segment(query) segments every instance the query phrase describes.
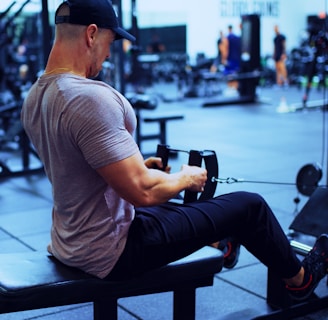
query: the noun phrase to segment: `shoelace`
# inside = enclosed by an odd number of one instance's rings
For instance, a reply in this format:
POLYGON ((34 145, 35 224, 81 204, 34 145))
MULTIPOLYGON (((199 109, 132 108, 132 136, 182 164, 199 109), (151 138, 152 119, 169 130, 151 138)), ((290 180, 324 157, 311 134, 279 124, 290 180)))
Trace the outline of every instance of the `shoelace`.
POLYGON ((320 254, 319 254, 315 252, 311 252, 304 260, 304 262, 309 272, 312 274, 319 272, 324 276, 327 272, 327 266, 323 271, 323 266, 327 263, 328 265, 327 258, 324 253, 320 254))

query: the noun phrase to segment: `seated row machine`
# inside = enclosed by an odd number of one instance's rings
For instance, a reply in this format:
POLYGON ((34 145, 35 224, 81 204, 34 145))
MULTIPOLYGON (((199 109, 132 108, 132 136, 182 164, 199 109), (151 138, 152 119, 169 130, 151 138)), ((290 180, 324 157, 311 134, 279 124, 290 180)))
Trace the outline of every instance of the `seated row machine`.
MULTIPOLYGON (((64 265, 52 256, 45 252, 35 252, 0 254, 0 313, 7 313, 58 306, 89 302, 93 302, 94 320, 114 320, 118 318, 117 302, 119 298, 173 291, 173 318, 177 320, 194 320, 196 312, 195 307, 196 289, 200 287, 212 286, 215 274, 221 271, 223 264, 223 256, 222 252, 209 246, 207 246, 186 257, 162 267, 145 273, 132 279, 121 281, 107 281, 96 278, 77 269, 64 265)), ((215 166, 215 153, 193 151, 191 157, 197 160, 200 166, 203 158, 213 166, 217 173, 217 165, 215 166)), ((164 157, 163 161, 167 161, 170 150, 167 146, 158 146, 158 155, 164 157)), ((206 188, 208 196, 213 195, 216 188, 212 185, 206 188)), ((187 201, 193 197, 197 198, 197 194, 187 196, 187 201)))

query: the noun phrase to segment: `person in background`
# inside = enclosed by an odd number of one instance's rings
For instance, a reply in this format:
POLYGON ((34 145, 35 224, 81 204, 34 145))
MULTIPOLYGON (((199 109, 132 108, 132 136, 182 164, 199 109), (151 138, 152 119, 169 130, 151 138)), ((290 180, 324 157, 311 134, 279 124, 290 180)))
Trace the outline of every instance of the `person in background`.
MULTIPOLYGON (((228 27, 227 44, 226 42, 227 48, 225 51, 226 53, 226 58, 225 60, 223 56, 223 59, 225 67, 224 72, 225 75, 233 75, 238 73, 240 69, 241 49, 241 38, 234 33, 232 25, 229 25, 228 27)), ((229 87, 234 89, 238 89, 238 80, 231 80, 227 82, 229 87)))
POLYGON ((151 40, 147 46, 147 53, 154 54, 156 54, 161 53, 165 51, 165 46, 162 42, 158 34, 157 33, 153 33, 151 37, 151 40))
POLYGON ((44 73, 32 86, 23 104, 21 115, 22 124, 44 165, 46 174, 52 186, 53 199, 51 241, 48 247, 49 252, 66 265, 73 266, 102 279, 126 279, 181 258, 209 244, 232 236, 236 241, 225 256, 224 266, 232 268, 238 259, 235 253, 239 243, 285 281, 287 291, 293 298, 302 300, 309 297, 321 279, 327 274, 328 262, 328 235, 320 236, 311 252, 301 262, 297 257, 280 225, 266 201, 259 194, 247 192, 235 192, 218 196, 212 199, 184 204, 173 204, 168 201, 184 190, 203 192, 208 172, 203 168, 184 164, 178 172, 170 173, 168 168, 163 168, 162 159, 155 157, 144 159, 133 137, 136 126, 136 118, 132 107, 126 98, 116 90, 104 82, 92 80, 100 72, 103 63, 110 55, 110 49, 114 41, 124 38, 133 41, 134 37, 119 26, 112 4, 107 0, 68 0, 59 5, 55 15, 56 36, 44 73))
MULTIPOLYGON (((241 38, 234 33, 232 25, 229 25, 228 28, 227 43, 227 47, 226 52, 227 52, 225 64, 226 66, 226 74, 229 74, 238 72, 240 68, 241 45, 241 38)), ((224 57, 223 60, 224 62, 224 57)))
POLYGON ((210 71, 213 72, 218 72, 216 71, 220 70, 220 66, 222 66, 226 65, 228 53, 228 41, 222 30, 220 30, 219 35, 219 37, 217 41, 217 56, 214 60, 212 65, 211 66, 210 71))
POLYGON ((286 37, 282 34, 280 33, 279 28, 276 24, 274 27, 275 36, 273 41, 274 43, 274 49, 273 58, 275 62, 276 76, 276 84, 279 86, 288 85, 288 76, 286 66, 286 61, 287 57, 286 50, 286 37))

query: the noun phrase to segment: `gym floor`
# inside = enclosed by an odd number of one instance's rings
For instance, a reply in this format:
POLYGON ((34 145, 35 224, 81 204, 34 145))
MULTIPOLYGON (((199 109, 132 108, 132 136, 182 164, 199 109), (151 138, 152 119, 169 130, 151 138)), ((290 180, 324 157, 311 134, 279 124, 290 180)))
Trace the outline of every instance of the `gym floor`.
MULTIPOLYGON (((216 194, 242 190, 258 192, 267 200, 287 234, 290 224, 310 197, 299 194, 296 185, 296 178, 299 171, 304 165, 318 163, 322 165, 323 176, 319 183, 326 186, 327 156, 327 115, 320 107, 325 96, 324 90, 312 90, 310 97, 312 107, 305 110, 293 110, 300 104, 303 91, 295 87, 284 88, 266 87, 257 89, 258 99, 253 103, 203 107, 204 102, 213 99, 220 101, 226 97, 232 97, 236 94, 223 83, 207 84, 205 92, 216 95, 180 99, 180 95, 174 83, 154 85, 147 90, 147 94, 158 97, 158 107, 152 111, 144 111, 144 115, 149 114, 183 114, 185 119, 168 123, 168 143, 172 148, 186 150, 216 150, 219 163, 219 177, 242 179, 238 182, 218 184, 216 194)), ((49 239, 49 232, 51 221, 51 191, 49 183, 43 174, 12 177, 0 180, 0 253, 19 252, 34 250, 45 250, 49 239)), ((267 268, 242 247, 239 263, 233 270, 223 269, 216 277, 212 287, 198 289, 196 301, 196 319, 216 320, 221 319, 250 319, 273 312, 266 302, 267 268)), ((164 293, 145 296, 126 298, 119 300, 119 320, 143 319, 148 320, 172 319, 172 293, 164 293)), ((92 304, 81 304, 12 314, 0 315, 0 319, 41 319, 45 320, 56 319, 85 320, 92 319, 92 304)), ((20 154, 13 143, 0 150, 0 159, 16 170, 20 164, 20 154)), ((181 164, 187 161, 187 154, 180 152, 176 158, 170 160, 172 171, 179 170, 181 164)), ((328 313, 328 309, 305 315, 295 319, 327 319, 328 313)), ((156 150, 157 141, 143 141, 141 148, 144 154, 150 153, 156 150)), ((316 291, 318 297, 328 295, 328 288, 324 279, 316 291)), ((144 133, 157 131, 156 124, 142 123, 142 129, 144 133)), ((33 165, 38 165, 37 161, 33 161, 33 165)))

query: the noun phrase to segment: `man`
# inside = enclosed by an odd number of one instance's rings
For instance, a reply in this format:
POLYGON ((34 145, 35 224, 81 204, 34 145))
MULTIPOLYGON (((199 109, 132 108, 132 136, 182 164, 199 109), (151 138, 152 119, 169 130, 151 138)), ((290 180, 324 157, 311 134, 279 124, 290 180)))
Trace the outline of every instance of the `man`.
POLYGON ((273 57, 275 62, 276 74, 276 84, 280 86, 288 84, 287 73, 285 62, 287 58, 286 51, 286 37, 282 34, 280 33, 279 28, 276 24, 274 27, 275 36, 274 39, 274 52, 273 57))
POLYGON ((152 33, 150 42, 149 43, 146 48, 147 53, 152 54, 159 54, 165 51, 165 46, 162 42, 158 34, 156 33, 152 33))
POLYGON ((233 236, 261 261, 285 279, 289 292, 298 299, 304 299, 310 295, 318 283, 327 273, 328 235, 321 236, 311 254, 301 263, 295 255, 283 231, 265 201, 257 194, 242 192, 231 193, 206 201, 199 201, 186 205, 170 204, 166 202, 183 190, 202 191, 207 179, 206 169, 184 165, 178 173, 170 173, 153 168, 162 167, 161 158, 151 158, 144 161, 132 136, 136 123, 132 107, 122 95, 105 83, 88 79, 97 75, 104 60, 110 56, 110 47, 114 40, 122 38, 133 40, 132 36, 118 26, 117 18, 109 0, 70 0, 61 4, 56 12, 56 36, 45 71, 32 87, 24 103, 21 116, 24 127, 45 166, 45 170, 53 189, 53 202, 51 240, 48 250, 63 263, 79 268, 97 277, 105 279, 117 279, 126 278, 165 264, 187 255, 205 245, 233 236))
POLYGON ((226 52, 227 50, 226 65, 226 73, 229 74, 238 72, 240 67, 241 45, 241 41, 240 37, 234 34, 232 25, 229 25, 228 28, 227 43, 227 47, 226 52))
POLYGON ((228 48, 228 40, 224 34, 225 33, 221 30, 220 29, 219 36, 219 37, 217 41, 217 55, 216 59, 214 59, 213 63, 211 66, 210 71, 213 72, 217 72, 220 66, 225 66, 227 62, 228 48))
MULTIPOLYGON (((241 38, 235 34, 234 34, 232 25, 228 25, 228 32, 225 51, 226 53, 226 58, 224 74, 227 75, 235 74, 239 72, 240 68, 241 46, 241 38)), ((239 84, 237 80, 232 80, 228 81, 228 86, 234 88, 234 89, 238 89, 239 84)))

